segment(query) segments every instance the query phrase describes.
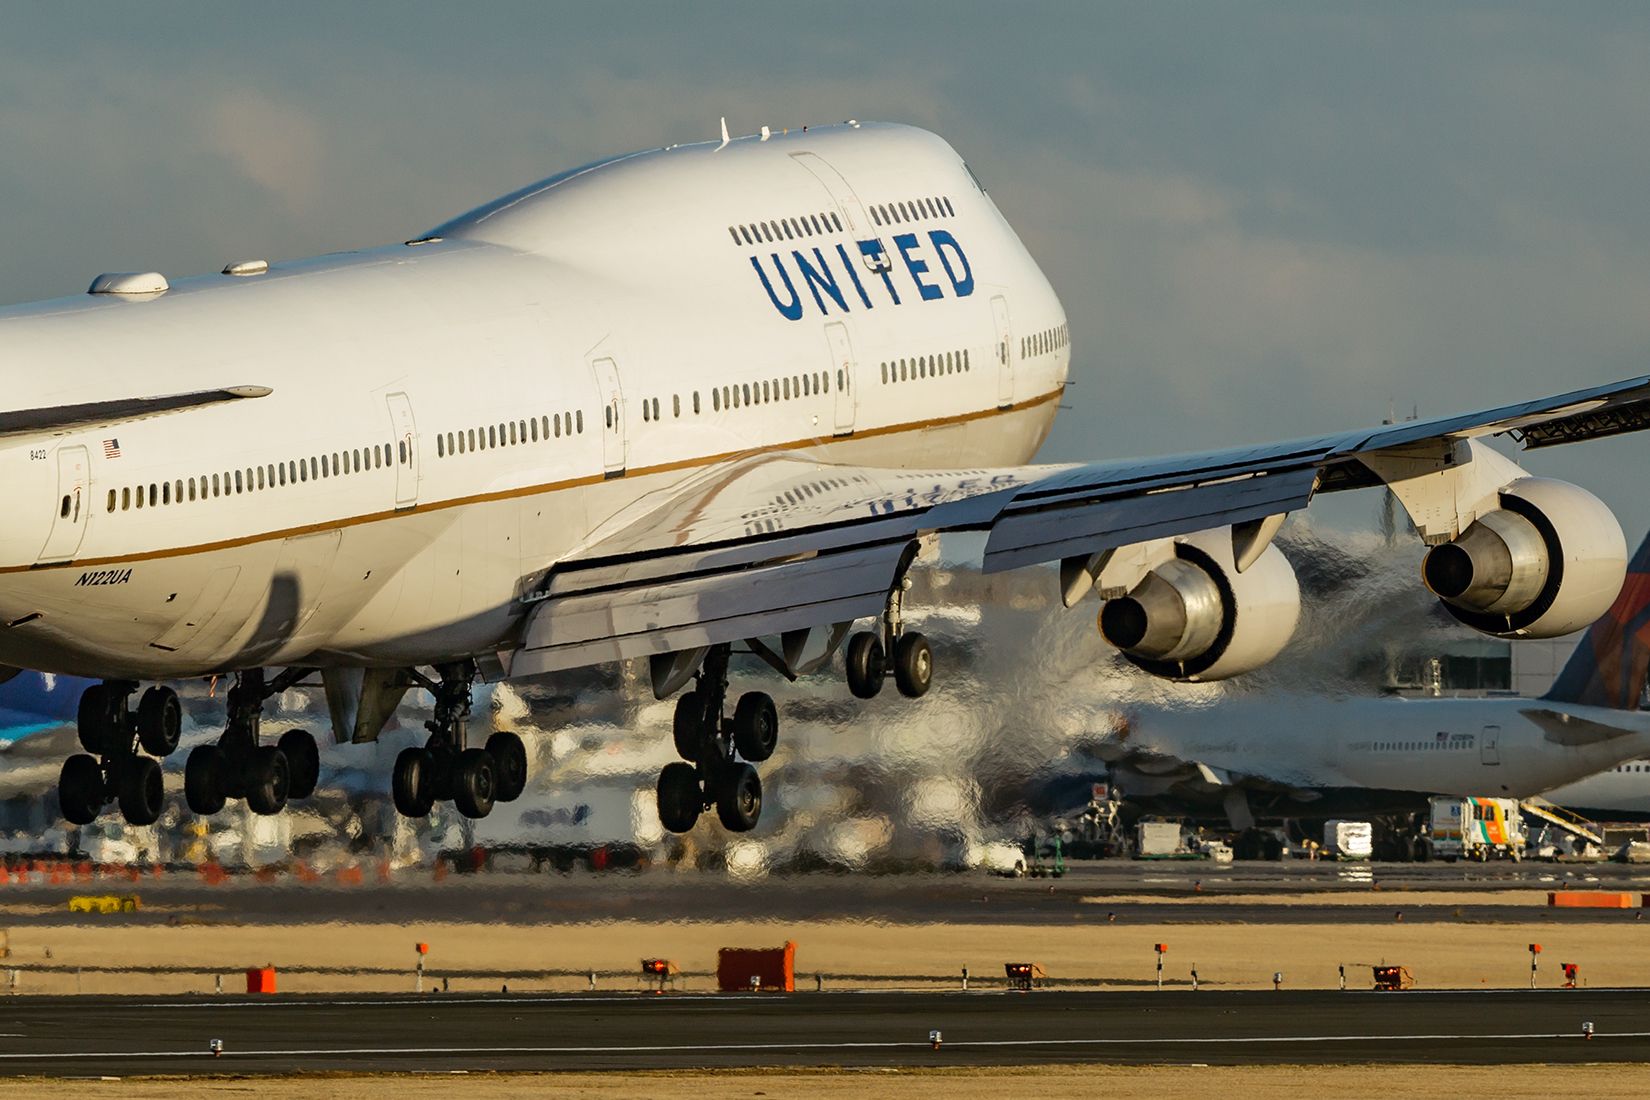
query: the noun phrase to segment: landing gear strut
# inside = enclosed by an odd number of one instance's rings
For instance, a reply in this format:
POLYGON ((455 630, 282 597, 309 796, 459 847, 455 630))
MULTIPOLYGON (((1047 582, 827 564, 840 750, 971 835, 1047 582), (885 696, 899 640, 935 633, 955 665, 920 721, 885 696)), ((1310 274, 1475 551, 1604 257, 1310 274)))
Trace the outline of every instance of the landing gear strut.
POLYGON ((890 654, 893 678, 900 693, 911 698, 922 697, 931 687, 933 664, 931 648, 924 634, 904 630, 902 614, 903 598, 911 583, 908 578, 902 578, 889 593, 880 632, 862 631, 851 636, 845 653, 847 678, 851 693, 862 700, 872 698, 880 692, 890 670, 890 654))
POLYGON ((725 716, 731 645, 711 646, 695 678, 695 687, 678 697, 673 726, 675 748, 684 761, 667 765, 660 774, 656 794, 661 823, 671 832, 686 833, 693 828, 702 812, 714 806, 724 827, 733 832, 749 832, 759 821, 762 805, 762 785, 754 764, 770 758, 778 739, 778 714, 772 698, 763 692, 747 692, 739 698, 731 719, 725 716))
POLYGON ((288 668, 266 682, 262 668, 239 673, 227 696, 227 718, 225 731, 215 744, 197 746, 187 758, 185 772, 185 799, 193 814, 208 816, 221 811, 230 798, 244 798, 249 808, 260 815, 278 814, 290 800, 310 797, 319 778, 319 752, 313 737, 303 730, 289 730, 273 745, 261 744, 261 720, 264 701, 284 691, 306 676, 310 669, 288 668))
POLYGON ((174 691, 166 687, 151 687, 142 697, 134 715, 128 701, 138 685, 130 681, 107 681, 87 687, 79 702, 76 733, 85 752, 67 758, 60 773, 59 800, 63 817, 75 826, 92 823, 108 802, 116 801, 126 822, 135 825, 153 825, 162 810, 163 796, 161 769, 157 757, 166 757, 176 748, 181 730, 181 707, 174 691))
POLYGON ((527 771, 526 748, 518 735, 502 731, 491 734, 484 748, 466 746, 467 724, 471 709, 471 689, 477 673, 472 662, 436 666, 439 682, 413 670, 413 680, 435 696, 434 714, 425 726, 431 733, 423 748, 407 748, 398 755, 392 775, 392 795, 397 810, 406 817, 426 817, 437 801, 451 800, 462 815, 474 819, 488 816, 496 802, 515 801, 525 790, 527 771))

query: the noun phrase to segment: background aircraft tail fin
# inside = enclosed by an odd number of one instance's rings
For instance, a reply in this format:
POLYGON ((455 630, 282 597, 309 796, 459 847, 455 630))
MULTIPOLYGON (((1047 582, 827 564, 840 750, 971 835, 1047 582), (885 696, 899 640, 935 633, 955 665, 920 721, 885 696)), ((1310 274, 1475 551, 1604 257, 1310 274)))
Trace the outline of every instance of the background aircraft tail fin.
POLYGON ((1650 665, 1650 537, 1648 533, 1628 566, 1622 589, 1608 612, 1591 626, 1545 697, 1550 701, 1628 710, 1640 709, 1650 665))

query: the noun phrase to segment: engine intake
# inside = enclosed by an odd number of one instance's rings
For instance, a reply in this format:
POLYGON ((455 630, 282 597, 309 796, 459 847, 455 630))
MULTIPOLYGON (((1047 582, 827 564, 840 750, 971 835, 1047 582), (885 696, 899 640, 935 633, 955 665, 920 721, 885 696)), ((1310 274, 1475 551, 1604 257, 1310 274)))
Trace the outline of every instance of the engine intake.
POLYGON ((1626 546, 1619 524, 1606 506, 1591 494, 1569 483, 1543 478, 1521 478, 1500 490, 1500 508, 1480 516, 1454 540, 1431 548, 1422 564, 1423 581, 1455 618, 1485 633, 1503 637, 1556 637, 1589 625, 1610 607, 1626 573, 1626 546))
POLYGON ((1200 681, 1218 680, 1257 668, 1275 657, 1292 635, 1299 613, 1299 588, 1292 568, 1276 547, 1270 546, 1241 574, 1233 564, 1230 534, 1223 530, 1200 533, 1175 544, 1176 557, 1153 568, 1125 595, 1104 602, 1098 620, 1102 635, 1136 666, 1167 679, 1200 681))

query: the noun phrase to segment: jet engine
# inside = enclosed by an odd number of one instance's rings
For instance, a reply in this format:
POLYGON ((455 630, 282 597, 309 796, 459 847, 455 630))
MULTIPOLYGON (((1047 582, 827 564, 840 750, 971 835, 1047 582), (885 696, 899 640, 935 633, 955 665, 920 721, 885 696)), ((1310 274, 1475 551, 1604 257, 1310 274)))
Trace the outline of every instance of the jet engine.
POLYGON ((1422 566, 1424 582, 1456 619, 1480 631, 1499 637, 1557 637, 1585 627, 1606 612, 1620 590, 1626 572, 1626 547, 1621 527, 1609 508, 1588 492, 1572 484, 1551 479, 1529 477, 1513 481, 1499 491, 1499 508, 1482 514, 1454 539, 1429 549, 1422 566))
POLYGON ((1175 556, 1151 569, 1127 594, 1104 602, 1098 619, 1102 635, 1136 666, 1164 678, 1187 681, 1216 681, 1258 668, 1273 659, 1291 639, 1300 611, 1300 588, 1291 565, 1275 546, 1269 546, 1242 573, 1235 568, 1230 533, 1223 529, 1197 534, 1174 545, 1175 556))

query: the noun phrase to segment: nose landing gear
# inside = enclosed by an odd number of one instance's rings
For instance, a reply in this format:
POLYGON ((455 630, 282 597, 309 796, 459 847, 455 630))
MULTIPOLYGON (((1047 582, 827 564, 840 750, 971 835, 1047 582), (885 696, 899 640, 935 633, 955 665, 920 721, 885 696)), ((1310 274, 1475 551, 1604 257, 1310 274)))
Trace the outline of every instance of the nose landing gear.
POLYGON ((771 757, 778 740, 778 715, 772 698, 762 691, 742 694, 731 719, 724 717, 728 684, 727 674, 731 645, 711 646, 697 675, 695 687, 678 698, 673 729, 675 746, 683 761, 665 766, 660 775, 655 793, 662 825, 675 834, 692 830, 702 812, 713 807, 724 827, 737 834, 755 829, 761 815, 763 786, 756 770, 749 762, 759 763, 771 757))
POLYGON ((880 632, 862 631, 851 636, 845 653, 847 680, 851 693, 857 698, 870 699, 880 692, 890 670, 900 694, 916 699, 926 694, 932 684, 933 658, 931 648, 924 634, 904 629, 902 614, 903 596, 911 582, 903 578, 889 593, 880 632))

